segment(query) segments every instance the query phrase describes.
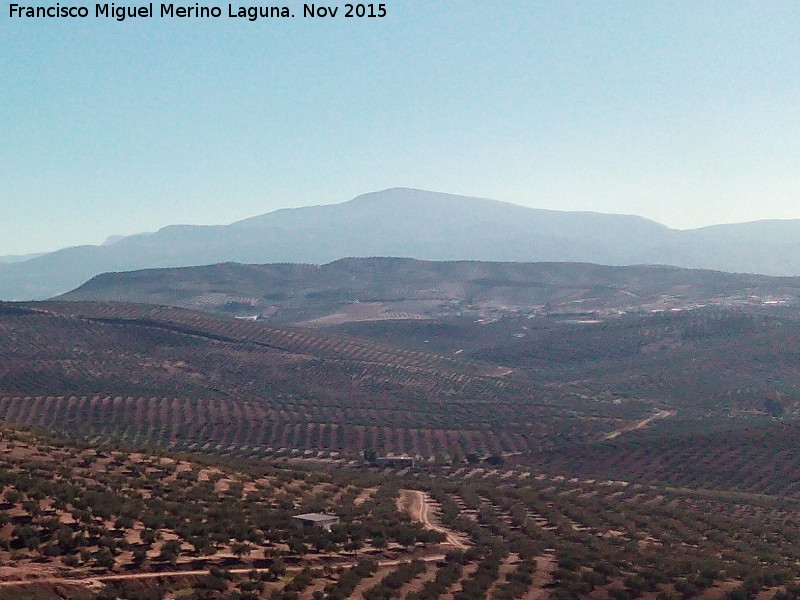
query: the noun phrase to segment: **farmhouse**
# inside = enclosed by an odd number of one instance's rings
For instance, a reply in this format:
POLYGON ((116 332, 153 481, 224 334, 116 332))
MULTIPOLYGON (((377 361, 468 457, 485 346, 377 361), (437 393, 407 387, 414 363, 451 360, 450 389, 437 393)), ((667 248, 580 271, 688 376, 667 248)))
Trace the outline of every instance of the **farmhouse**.
POLYGON ((298 528, 301 528, 313 526, 321 527, 326 530, 330 530, 332 526, 340 522, 340 517, 334 515, 318 513, 309 513, 291 517, 293 521, 298 528))

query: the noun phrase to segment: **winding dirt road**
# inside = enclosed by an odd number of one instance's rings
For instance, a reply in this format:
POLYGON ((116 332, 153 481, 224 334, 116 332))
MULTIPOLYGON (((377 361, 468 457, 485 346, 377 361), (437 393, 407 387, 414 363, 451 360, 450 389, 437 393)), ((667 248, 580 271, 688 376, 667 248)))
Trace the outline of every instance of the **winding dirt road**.
POLYGON ((442 526, 432 520, 431 516, 433 508, 432 502, 426 493, 418 490, 401 490, 401 495, 398 501, 398 508, 406 512, 415 520, 420 523, 426 528, 444 534, 447 543, 459 549, 464 550, 469 548, 453 531, 442 526))

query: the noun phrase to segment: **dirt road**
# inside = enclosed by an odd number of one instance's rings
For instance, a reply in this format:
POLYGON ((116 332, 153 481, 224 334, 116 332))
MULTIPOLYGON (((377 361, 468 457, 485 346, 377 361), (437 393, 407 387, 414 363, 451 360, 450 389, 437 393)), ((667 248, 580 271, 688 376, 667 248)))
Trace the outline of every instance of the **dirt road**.
POLYGON ((463 550, 469 548, 455 532, 440 525, 432 520, 432 513, 433 507, 430 499, 426 493, 418 490, 401 490, 401 494, 398 500, 398 508, 408 513, 413 519, 422 524, 425 528, 445 534, 446 543, 463 550))
POLYGON ((678 412, 675 410, 659 410, 651 416, 637 421, 629 425, 620 428, 609 433, 604 436, 604 439, 613 439, 624 433, 644 428, 654 421, 656 420, 669 418, 674 416, 678 412))

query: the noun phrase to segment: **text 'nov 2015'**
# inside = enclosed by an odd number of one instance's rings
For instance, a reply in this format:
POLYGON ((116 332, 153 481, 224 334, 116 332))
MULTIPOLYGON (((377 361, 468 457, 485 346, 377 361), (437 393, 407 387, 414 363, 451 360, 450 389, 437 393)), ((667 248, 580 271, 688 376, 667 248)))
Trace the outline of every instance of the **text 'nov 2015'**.
POLYGON ((171 3, 131 5, 118 5, 114 3, 106 3, 90 5, 63 5, 59 3, 45 6, 9 4, 9 18, 20 19, 96 18, 114 20, 118 22, 134 19, 169 18, 230 18, 245 19, 252 22, 262 19, 292 18, 296 17, 320 19, 349 18, 383 18, 389 16, 387 4, 383 3, 324 5, 315 3, 303 4, 302 10, 296 11, 288 6, 250 5, 229 4, 225 5, 203 5, 198 2, 191 5, 182 5, 171 3))

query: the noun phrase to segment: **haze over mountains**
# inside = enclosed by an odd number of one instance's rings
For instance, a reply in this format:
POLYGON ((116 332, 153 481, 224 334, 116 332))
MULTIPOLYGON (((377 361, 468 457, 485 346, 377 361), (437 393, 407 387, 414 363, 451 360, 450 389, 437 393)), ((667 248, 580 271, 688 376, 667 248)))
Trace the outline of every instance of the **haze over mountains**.
POLYGON ((635 216, 533 209, 497 201, 401 188, 366 194, 340 204, 279 210, 224 226, 169 226, 155 233, 130 236, 110 244, 68 248, 20 262, 0 265, 0 298, 8 300, 47 298, 74 288, 99 273, 163 267, 179 267, 229 262, 252 263, 299 263, 322 264, 346 257, 394 256, 433 260, 535 261, 590 262, 611 265, 659 264, 774 275, 800 275, 800 220, 764 221, 680 231, 635 216))
POLYGON ((43 253, 34 253, 36 254, 14 255, 10 255, 0 256, 0 263, 10 263, 23 262, 43 255, 43 253))

